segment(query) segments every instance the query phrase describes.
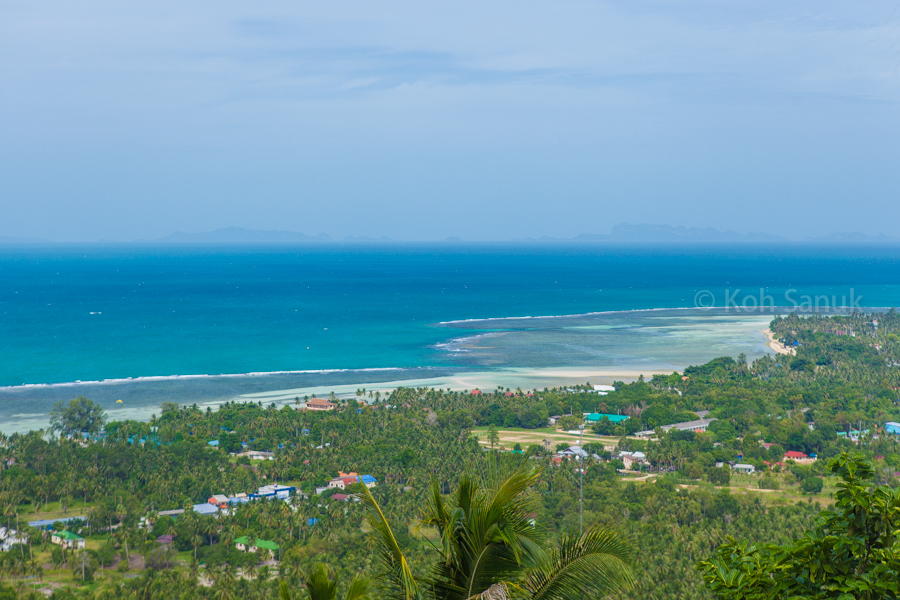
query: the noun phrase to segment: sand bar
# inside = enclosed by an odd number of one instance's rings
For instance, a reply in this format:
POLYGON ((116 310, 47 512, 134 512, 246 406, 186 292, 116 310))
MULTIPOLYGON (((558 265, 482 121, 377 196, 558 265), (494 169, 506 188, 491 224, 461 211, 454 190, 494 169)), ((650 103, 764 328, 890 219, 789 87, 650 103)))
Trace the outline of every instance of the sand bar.
POLYGON ((501 384, 504 388, 530 390, 584 384, 611 384, 615 381, 632 382, 642 376, 649 378, 656 374, 671 375, 671 370, 601 369, 579 368, 511 369, 491 371, 467 372, 441 377, 363 384, 321 386, 283 390, 276 390, 260 393, 242 395, 239 399, 277 403, 291 401, 298 397, 311 396, 324 397, 333 392, 337 397, 354 397, 357 389, 375 392, 380 392, 382 396, 400 387, 415 388, 421 387, 457 391, 479 389, 485 391, 495 390, 501 384))
POLYGON ((775 334, 770 329, 762 330, 761 331, 766 337, 768 341, 767 346, 778 354, 791 355, 795 354, 795 351, 785 346, 775 338, 775 334))

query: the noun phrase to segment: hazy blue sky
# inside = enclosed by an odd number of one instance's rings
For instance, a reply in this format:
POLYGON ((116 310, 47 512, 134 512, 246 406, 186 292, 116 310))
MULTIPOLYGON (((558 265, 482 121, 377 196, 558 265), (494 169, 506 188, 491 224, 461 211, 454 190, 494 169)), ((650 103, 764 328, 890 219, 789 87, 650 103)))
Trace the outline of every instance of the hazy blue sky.
POLYGON ((603 232, 624 221, 765 231, 795 237, 849 230, 900 236, 900 5, 897 1, 711 0, 603 2, 570 1, 342 2, 2 1, 0 9, 0 234, 70 240, 149 238, 227 226, 422 239, 456 236, 471 240, 603 232))

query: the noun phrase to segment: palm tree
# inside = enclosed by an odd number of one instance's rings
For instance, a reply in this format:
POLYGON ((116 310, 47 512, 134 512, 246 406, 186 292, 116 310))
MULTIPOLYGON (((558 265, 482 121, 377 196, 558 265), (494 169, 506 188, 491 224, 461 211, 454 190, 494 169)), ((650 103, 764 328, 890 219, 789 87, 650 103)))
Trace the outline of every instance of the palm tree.
POLYGON ((529 492, 541 473, 528 465, 527 457, 519 467, 507 475, 495 464, 481 478, 463 477, 451 502, 443 499, 437 480, 433 481, 422 525, 438 528, 440 539, 436 549, 441 556, 426 579, 415 577, 381 509, 369 491, 364 490, 364 501, 369 511, 368 520, 379 549, 379 557, 383 569, 379 579, 384 597, 399 600, 455 600, 524 598, 530 600, 579 599, 585 597, 601 597, 632 586, 635 580, 630 567, 631 547, 617 533, 601 527, 589 527, 582 536, 563 536, 555 547, 549 547, 546 533, 531 522, 532 498, 529 492))
MULTIPOLYGON (((307 576, 305 585, 309 594, 310 600, 337 600, 337 579, 332 569, 322 563, 318 563, 307 576)), ((367 579, 357 576, 352 581, 343 600, 360 600, 368 594, 370 585, 367 579)), ((282 581, 280 589, 281 600, 300 600, 292 596, 286 581, 282 581)))

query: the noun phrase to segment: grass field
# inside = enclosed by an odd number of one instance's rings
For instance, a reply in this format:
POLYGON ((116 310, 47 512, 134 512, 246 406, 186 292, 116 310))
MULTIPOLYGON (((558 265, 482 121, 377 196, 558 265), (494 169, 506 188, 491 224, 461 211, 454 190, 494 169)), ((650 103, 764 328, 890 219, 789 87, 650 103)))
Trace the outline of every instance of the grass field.
MULTIPOLYGON (((825 484, 821 493, 812 495, 801 493, 799 482, 789 473, 786 474, 769 474, 779 482, 779 490, 767 490, 758 488, 761 474, 748 475, 732 474, 729 489, 733 493, 758 495, 762 501, 770 505, 805 502, 818 502, 824 506, 833 503, 832 495, 836 488, 837 479, 832 477, 824 477, 825 484)), ((589 431, 580 436, 549 427, 535 429, 513 428, 497 428, 497 433, 500 440, 493 448, 510 452, 516 443, 520 444, 523 450, 534 444, 544 446, 544 440, 550 440, 550 450, 555 451, 557 444, 564 443, 574 445, 580 440, 583 444, 590 443, 602 443, 607 450, 614 451, 619 438, 599 436, 589 431)), ((679 478, 678 485, 685 489, 694 489, 703 488, 713 490, 724 489, 712 485, 708 482, 679 478)), ((653 474, 623 473, 623 478, 639 483, 651 482, 659 475, 653 474)), ((483 447, 490 447, 490 442, 486 439, 490 427, 482 426, 473 428, 473 433, 483 447)))
MULTIPOLYGON (((503 450, 512 450, 515 444, 519 443, 524 449, 533 444, 544 445, 544 440, 550 440, 550 450, 555 450, 557 444, 564 443, 575 445, 580 440, 584 443, 601 443, 608 449, 613 449, 617 442, 617 438, 599 436, 588 430, 582 435, 571 434, 551 427, 533 429, 517 428, 498 428, 497 432, 501 442, 494 447, 503 450)), ((477 427, 472 430, 482 446, 490 447, 490 442, 486 439, 490 427, 477 427)))

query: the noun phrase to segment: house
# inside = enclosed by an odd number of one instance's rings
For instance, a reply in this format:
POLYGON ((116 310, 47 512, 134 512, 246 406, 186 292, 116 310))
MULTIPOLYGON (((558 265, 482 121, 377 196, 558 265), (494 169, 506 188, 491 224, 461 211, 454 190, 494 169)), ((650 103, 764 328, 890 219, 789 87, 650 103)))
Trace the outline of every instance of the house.
POLYGON ((482 392, 479 390, 475 389, 470 392, 471 395, 478 396, 482 395, 482 392))
POLYGON ((265 498, 270 499, 288 499, 296 490, 295 486, 290 486, 274 484, 262 486, 255 493, 251 493, 248 498, 252 500, 265 498))
POLYGON ((789 451, 784 454, 783 461, 786 462, 789 460, 791 460, 798 464, 810 464, 816 461, 817 458, 811 457, 804 453, 796 451, 789 451))
POLYGON ((336 501, 342 501, 346 502, 352 498, 352 496, 347 495, 339 493, 336 493, 331 496, 332 499, 336 501))
POLYGON ((157 537, 156 541, 160 544, 169 544, 173 542, 175 536, 170 534, 165 534, 157 537))
POLYGON ((579 446, 570 446, 568 449, 560 451, 558 454, 560 456, 572 456, 584 458, 588 457, 588 452, 579 446))
POLYGON ((886 433, 900 435, 900 423, 894 422, 885 422, 885 429, 886 433))
POLYGON ((214 515, 218 513, 219 506, 214 504, 208 503, 201 503, 193 506, 193 511, 201 515, 214 515))
POLYGON ((646 463, 646 455, 642 452, 639 451, 635 452, 623 452, 625 451, 619 453, 618 458, 623 461, 626 470, 633 470, 634 465, 640 466, 646 463))
POLYGON ((359 477, 356 475, 346 475, 348 476, 339 477, 335 478, 328 482, 328 488, 331 489, 337 488, 343 490, 352 485, 359 482, 359 477))
POLYGON ((612 392, 616 391, 614 386, 608 385, 598 384, 594 384, 592 389, 596 392, 612 392))
POLYGON ((326 400, 317 398, 312 398, 306 402, 305 406, 306 410, 321 411, 328 411, 336 409, 336 404, 330 402, 326 400))
POLYGON ((267 451, 251 450, 246 450, 242 452, 237 456, 245 456, 251 460, 274 460, 274 452, 267 451))
POLYGON ((228 505, 228 497, 221 494, 211 496, 208 500, 208 503, 214 505, 218 506, 220 508, 226 508, 228 505))
POLYGON ((0 527, 0 551, 8 551, 15 545, 27 545, 27 539, 24 535, 20 535, 15 529, 8 529, 5 527, 0 527))
POLYGON ((753 474, 756 470, 755 466, 748 464, 738 463, 732 466, 733 471, 744 474, 753 474))
POLYGON ((85 549, 85 540, 79 536, 69 531, 60 531, 51 533, 51 543, 59 545, 64 548, 71 549, 85 549))
POLYGON ((339 471, 339 476, 328 482, 328 488, 332 489, 337 488, 343 490, 347 487, 356 483, 363 483, 367 488, 371 488, 377 486, 377 481, 372 475, 367 475, 359 476, 359 474, 354 472, 346 473, 339 471))
POLYGON ((266 540, 258 539, 251 542, 248 536, 242 536, 235 539, 234 542, 236 548, 241 551, 254 553, 267 554, 274 556, 280 548, 276 543, 266 540))

